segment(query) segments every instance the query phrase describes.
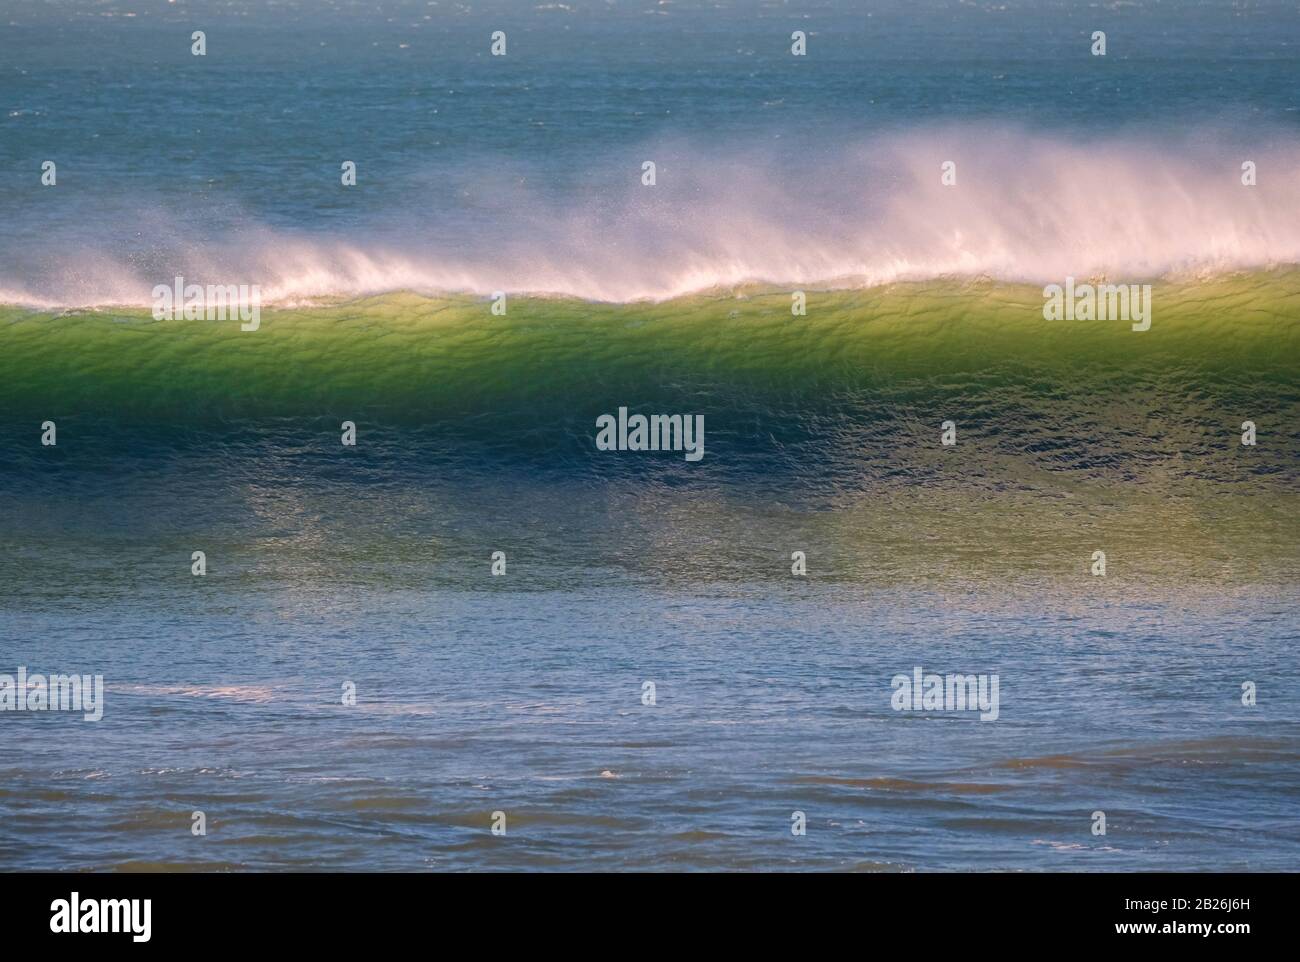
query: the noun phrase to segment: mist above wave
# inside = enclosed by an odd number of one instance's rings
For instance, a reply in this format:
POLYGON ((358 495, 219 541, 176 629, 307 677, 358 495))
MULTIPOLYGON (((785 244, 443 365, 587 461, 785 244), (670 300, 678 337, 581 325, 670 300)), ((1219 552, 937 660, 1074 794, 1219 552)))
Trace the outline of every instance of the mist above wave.
MULTIPOLYGON (((827 288, 869 286, 901 280, 973 276, 1040 283, 1098 274, 1121 280, 1300 263, 1300 134, 1272 132, 1253 142, 1218 129, 1194 130, 1175 137, 1135 133, 1069 137, 983 123, 888 132, 819 148, 808 131, 791 130, 788 150, 750 144, 651 143, 592 164, 588 176, 549 177, 545 168, 485 157, 473 166, 414 178, 399 208, 375 208, 349 222, 305 215, 300 225, 272 224, 212 199, 119 198, 109 215, 89 202, 75 232, 54 230, 39 251, 8 250, 0 269, 0 301, 46 308, 149 304, 153 287, 183 276, 188 284, 258 284, 264 304, 395 291, 558 294, 603 301, 661 300, 697 291, 750 283, 827 288), (643 185, 643 161, 655 162, 655 185, 643 185), (1258 184, 1242 184, 1245 162, 1253 163, 1258 184)), ((362 167, 354 192, 389 173, 362 167)))

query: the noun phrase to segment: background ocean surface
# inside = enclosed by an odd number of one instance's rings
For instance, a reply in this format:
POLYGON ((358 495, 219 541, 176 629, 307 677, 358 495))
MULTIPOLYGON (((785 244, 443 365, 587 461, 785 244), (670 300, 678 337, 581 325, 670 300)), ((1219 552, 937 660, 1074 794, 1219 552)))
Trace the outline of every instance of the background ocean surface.
POLYGON ((1064 3, 138 4, 0 5, 0 671, 103 673, 105 714, 0 712, 0 869, 1295 870, 1300 852, 1300 695, 1297 691, 1300 453, 1300 116, 1295 99, 1300 18, 1294 4, 1140 3, 1099 9, 1064 3), (1070 274, 1153 284, 1153 326, 1042 320, 1042 285, 1070 274), (257 333, 225 321, 153 321, 147 295, 178 272, 195 283, 261 283, 268 295, 257 333), (596 451, 595 418, 618 410, 704 415, 706 457, 596 451), (1000 714, 893 712, 892 677, 924 670, 999 675, 1000 714), (957 192, 938 186, 938 163, 960 157, 957 192), (1253 194, 1239 185, 1241 159, 1260 161, 1253 194), (809 32, 809 57, 789 56, 792 29, 809 32), (790 316, 793 285, 808 290, 808 317, 790 316), (1108 30, 1107 58, 1087 55, 1092 30, 1108 30), (659 164, 654 194, 639 184, 644 159, 659 164), (506 58, 487 54, 494 29, 509 34, 506 58), (58 161, 58 186, 39 186, 43 160, 58 161), (208 57, 189 55, 193 29, 207 31, 208 57), (511 292, 506 316, 488 312, 493 290, 511 292), (940 422, 957 421, 957 447, 939 445, 940 422), (343 159, 358 164, 356 188, 338 185, 343 159), (339 445, 341 421, 357 422, 357 447, 339 445), (58 446, 39 444, 43 420, 58 422, 58 446), (1106 578, 1088 573, 1095 549, 1108 553, 1106 578), (1258 446, 1238 443, 1246 419, 1258 423, 1258 446), (190 575, 192 551, 207 552, 207 576, 190 575), (808 576, 789 573, 794 550, 807 552, 808 576), (507 575, 490 575, 491 552, 507 553, 507 575))

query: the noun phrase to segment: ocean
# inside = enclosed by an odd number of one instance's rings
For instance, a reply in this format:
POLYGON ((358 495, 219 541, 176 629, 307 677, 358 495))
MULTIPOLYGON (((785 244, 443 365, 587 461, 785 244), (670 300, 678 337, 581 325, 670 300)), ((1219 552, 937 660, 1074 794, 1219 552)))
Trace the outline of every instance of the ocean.
POLYGON ((1294 4, 969 2, 165 3, 0 3, 0 870, 1295 871, 1300 854, 1300 627, 1300 110, 1295 99, 1300 18, 1294 4), (5 675, 103 675, 102 717, 17 706, 5 675), (1145 317, 1047 319, 1047 289, 1145 286, 1145 317), (227 317, 157 317, 157 287, 188 284, 256 287, 227 317), (664 428, 662 450, 634 450, 628 416, 702 418, 698 459, 664 428), (969 677, 980 704, 922 698, 927 675, 969 677), (619 425, 616 450, 597 442, 603 416, 619 425))

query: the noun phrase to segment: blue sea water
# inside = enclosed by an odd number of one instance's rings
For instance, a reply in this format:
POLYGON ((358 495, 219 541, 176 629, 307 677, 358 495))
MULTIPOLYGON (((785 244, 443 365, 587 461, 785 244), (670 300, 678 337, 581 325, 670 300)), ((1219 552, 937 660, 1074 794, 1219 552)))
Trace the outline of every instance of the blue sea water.
POLYGON ((1241 156, 1297 158, 1299 12, 1289 3, 595 3, 141 4, 0 5, 0 670, 103 674, 104 719, 63 712, 0 712, 0 870, 1294 870, 1300 853, 1300 701, 1296 689, 1300 391, 1294 169, 1262 163, 1258 210, 1236 194, 1241 156), (1148 343, 1114 332, 1040 335, 1018 282, 1075 262, 1157 276, 1227 252, 1228 281, 1170 280, 1148 343), (154 325, 138 292, 179 272, 227 276, 282 292, 257 339, 154 325), (706 458, 594 452, 592 418, 623 405, 648 413, 704 413, 706 458), (999 715, 894 710, 892 680, 915 669, 999 676, 999 715), (956 148, 979 202, 911 190, 907 164, 933 169, 956 148), (790 327, 788 280, 813 290, 807 327, 790 327), (666 204, 638 194, 643 160, 656 159, 666 204), (498 321, 481 298, 499 287, 521 296, 498 321), (1262 426, 1258 451, 1236 442, 1250 417, 1262 426), (940 421, 959 422, 958 447, 938 447, 940 421), (855 288, 842 274, 916 285, 855 288), (807 32, 809 56, 790 56, 791 30, 807 32), (355 450, 337 443, 347 418, 360 426, 355 450), (340 188, 341 161, 357 163, 358 187, 340 188), (1107 31, 1107 57, 1089 55, 1094 29, 1107 31), (58 445, 39 444, 45 418, 59 423, 58 445), (190 55, 191 31, 206 31, 207 56, 190 55), (58 163, 57 187, 39 184, 47 159, 58 163), (508 34, 506 57, 488 52, 496 29, 508 34))

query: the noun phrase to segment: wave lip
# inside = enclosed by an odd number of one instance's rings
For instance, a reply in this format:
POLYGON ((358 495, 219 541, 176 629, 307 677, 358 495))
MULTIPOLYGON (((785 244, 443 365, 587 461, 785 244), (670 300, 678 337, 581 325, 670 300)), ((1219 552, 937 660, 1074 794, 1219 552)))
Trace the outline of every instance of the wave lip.
POLYGON ((659 301, 701 291, 752 284, 823 289, 870 287, 899 281, 979 277, 1046 285, 1072 275, 1132 281, 1300 265, 1300 182, 1284 174, 1300 168, 1300 135, 1274 133, 1254 148, 1217 130, 1194 130, 1176 141, 1152 135, 1120 134, 1080 141, 1001 126, 970 124, 891 133, 794 159, 737 146, 659 145, 645 150, 665 160, 657 184, 568 196, 492 181, 492 211, 479 219, 432 201, 399 211, 376 211, 371 225, 333 236, 270 228, 249 217, 205 232, 192 226, 205 220, 141 203, 132 224, 104 223, 97 237, 73 243, 55 237, 37 253, 14 250, 0 270, 0 302, 43 309, 149 305, 155 284, 171 284, 176 274, 198 284, 257 284, 266 305, 394 292, 557 295, 604 302, 659 301), (147 247, 124 249, 120 237, 147 236, 147 247), (1257 184, 1247 187, 1246 163, 1252 164, 1257 184), (942 181, 946 162, 952 162, 953 184, 942 181), (476 226, 447 231, 447 222, 476 226))

